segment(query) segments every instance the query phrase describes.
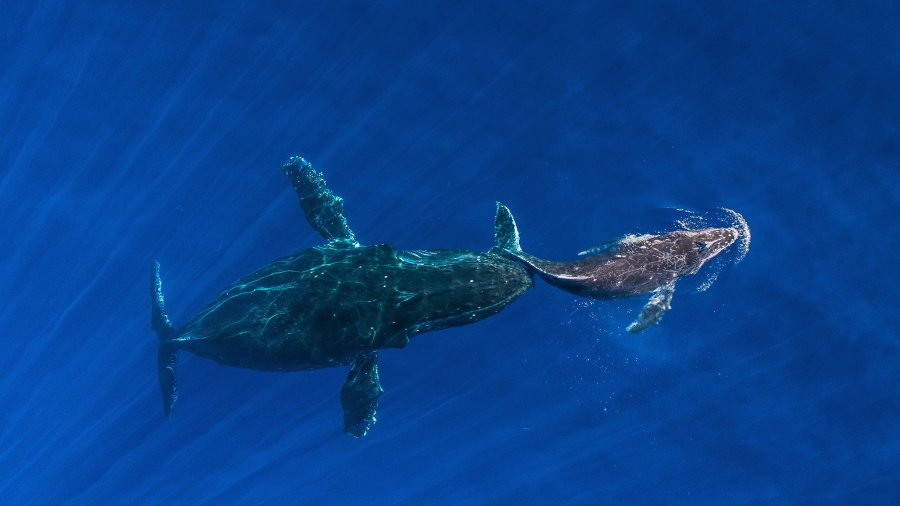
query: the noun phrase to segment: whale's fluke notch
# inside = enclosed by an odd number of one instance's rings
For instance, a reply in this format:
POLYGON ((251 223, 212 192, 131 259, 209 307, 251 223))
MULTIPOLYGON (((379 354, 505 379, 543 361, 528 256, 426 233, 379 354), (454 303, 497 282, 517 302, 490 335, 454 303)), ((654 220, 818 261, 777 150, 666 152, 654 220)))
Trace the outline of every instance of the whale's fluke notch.
POLYGON ((163 401, 164 414, 168 418, 178 396, 175 376, 176 372, 178 359, 176 346, 170 342, 175 331, 166 313, 160 275, 160 266, 158 262, 153 262, 151 277, 152 327, 157 334, 160 340, 158 352, 158 375, 163 401))
POLYGON ((520 246, 519 235, 515 221, 509 209, 498 201, 496 204, 497 208, 495 219, 495 240, 494 245, 489 252, 495 254, 502 255, 504 251, 517 253, 522 251, 520 246))
POLYGON ((283 165, 282 170, 289 179, 295 191, 300 199, 300 203, 309 224, 329 242, 329 246, 339 248, 355 247, 359 246, 354 234, 349 227, 343 214, 343 199, 335 195, 327 186, 322 174, 315 171, 310 163, 301 157, 292 157, 283 165))
POLYGON ((383 393, 379 378, 377 367, 377 352, 360 353, 354 358, 349 375, 341 390, 340 399, 344 411, 345 433, 360 438, 366 434, 371 424, 375 423, 375 415, 378 399, 383 393))

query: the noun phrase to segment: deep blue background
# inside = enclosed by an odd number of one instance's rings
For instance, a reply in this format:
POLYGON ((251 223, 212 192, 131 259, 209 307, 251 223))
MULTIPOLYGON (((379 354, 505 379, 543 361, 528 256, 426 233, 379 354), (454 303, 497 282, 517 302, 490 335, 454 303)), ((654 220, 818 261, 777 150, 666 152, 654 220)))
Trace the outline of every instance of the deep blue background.
POLYGON ((519 2, 17 2, 2 0, 0 22, 0 494, 5 504, 890 504, 900 496, 900 320, 897 258, 900 240, 900 3, 881 2, 519 2), (234 369, 183 354, 179 375, 181 397, 171 420, 163 418, 155 370, 157 338, 149 328, 149 264, 161 261, 169 314, 182 324, 229 282, 277 258, 323 242, 306 223, 280 166, 291 155, 306 156, 345 200, 347 219, 361 241, 405 248, 489 248, 495 199, 515 212, 526 252, 558 260, 654 220, 658 209, 728 207, 744 214, 753 232, 751 252, 704 293, 679 290, 661 325, 635 337, 623 331, 644 301, 589 302, 540 284, 506 310, 479 324, 420 336, 405 349, 381 353, 382 397, 376 425, 363 440, 342 435, 338 394, 345 368, 282 375, 234 369))

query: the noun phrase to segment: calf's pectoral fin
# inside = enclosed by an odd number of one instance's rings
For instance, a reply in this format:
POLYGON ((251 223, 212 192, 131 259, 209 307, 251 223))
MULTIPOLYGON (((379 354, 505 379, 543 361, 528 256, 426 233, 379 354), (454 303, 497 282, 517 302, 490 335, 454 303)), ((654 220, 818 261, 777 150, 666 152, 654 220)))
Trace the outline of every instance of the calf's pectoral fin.
POLYGON ((352 363, 351 370, 341 390, 340 398, 344 413, 344 432, 355 437, 361 437, 366 434, 371 424, 375 423, 375 415, 378 398, 382 395, 383 391, 380 384, 377 367, 377 351, 358 354, 352 363))
POLYGON ((658 324, 665 312, 671 308, 670 305, 674 290, 674 283, 670 283, 656 290, 642 310, 638 318, 627 327, 628 332, 638 333, 648 328, 649 326, 658 324))

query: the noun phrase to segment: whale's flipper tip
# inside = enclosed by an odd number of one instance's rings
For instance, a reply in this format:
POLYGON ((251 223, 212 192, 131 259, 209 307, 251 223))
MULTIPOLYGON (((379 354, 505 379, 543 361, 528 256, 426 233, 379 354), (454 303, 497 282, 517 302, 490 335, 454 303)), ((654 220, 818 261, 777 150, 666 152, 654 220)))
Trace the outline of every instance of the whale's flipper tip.
POLYGON ((300 200, 301 206, 308 221, 313 228, 329 241, 330 246, 339 248, 358 247, 359 245, 343 214, 343 199, 335 195, 327 186, 322 174, 315 171, 310 163, 301 157, 296 156, 291 158, 283 165, 282 170, 291 182, 300 200))
POLYGON ((494 246, 491 248, 490 253, 501 254, 505 251, 513 253, 522 253, 519 241, 519 235, 515 221, 509 209, 501 203, 497 202, 497 210, 495 218, 495 237, 494 246))
POLYGON ((674 290, 674 283, 670 283, 656 290, 642 310, 638 318, 626 328, 630 333, 639 333, 653 325, 658 324, 664 313, 671 308, 671 302, 674 290))
POLYGON ((344 432, 355 437, 361 437, 365 435, 370 427, 374 422, 378 399, 382 395, 383 390, 380 384, 377 366, 377 352, 372 351, 360 354, 355 357, 348 377, 341 390, 340 397, 343 410, 345 423, 344 432))

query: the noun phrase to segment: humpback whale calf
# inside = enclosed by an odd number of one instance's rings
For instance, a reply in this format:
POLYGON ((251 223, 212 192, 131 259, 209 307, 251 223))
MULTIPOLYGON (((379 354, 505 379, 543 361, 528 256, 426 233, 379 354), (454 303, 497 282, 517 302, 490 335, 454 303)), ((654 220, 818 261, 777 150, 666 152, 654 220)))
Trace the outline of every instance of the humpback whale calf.
POLYGON ((670 309, 675 283, 680 278, 697 273, 703 265, 733 244, 739 237, 738 230, 730 227, 675 231, 661 235, 647 235, 627 237, 613 243, 596 254, 577 261, 557 262, 539 259, 522 251, 515 222, 510 211, 498 201, 496 221, 497 237, 507 237, 507 242, 497 246, 491 251, 500 252, 520 262, 551 285, 579 296, 602 299, 614 299, 649 293, 653 294, 639 316, 626 330, 636 333, 658 323, 665 312, 670 309))
POLYGON ((266 371, 299 371, 350 365, 350 372, 339 394, 344 414, 344 432, 357 437, 364 436, 374 421, 378 398, 382 393, 377 366, 377 349, 405 347, 410 339, 421 333, 473 323, 498 313, 534 285, 532 272, 503 254, 500 245, 510 244, 509 227, 495 228, 495 244, 490 253, 465 250, 434 250, 400 251, 388 245, 361 246, 348 226, 342 211, 343 200, 331 193, 324 180, 304 158, 293 157, 282 168, 298 195, 307 221, 328 242, 271 263, 231 284, 181 328, 175 330, 166 313, 158 263, 154 262, 151 278, 152 326, 159 338, 158 373, 165 414, 168 418, 178 395, 175 375, 180 350, 230 366, 266 371))

